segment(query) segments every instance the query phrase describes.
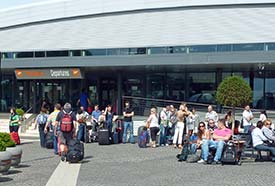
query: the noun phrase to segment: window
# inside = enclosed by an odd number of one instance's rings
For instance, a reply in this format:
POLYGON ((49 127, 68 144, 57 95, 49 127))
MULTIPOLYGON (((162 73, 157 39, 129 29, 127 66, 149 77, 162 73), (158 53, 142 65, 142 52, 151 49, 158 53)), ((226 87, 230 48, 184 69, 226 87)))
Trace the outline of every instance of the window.
POLYGON ((275 43, 267 43, 266 45, 268 46, 268 50, 275 50, 275 43))
POLYGON ((176 46, 178 47, 169 47, 168 50, 169 53, 183 53, 187 53, 187 47, 185 46, 176 46), (172 48, 173 52, 171 52, 171 48, 172 48))
POLYGON ((15 52, 14 54, 13 52, 14 58, 30 58, 34 57, 34 56, 33 52, 15 52))
POLYGON ((73 56, 81 56, 81 50, 72 50, 71 52, 70 50, 70 55, 73 56))
POLYGON ((199 52, 214 52, 218 51, 216 49, 216 45, 194 45, 196 46, 191 46, 189 47, 189 51, 190 53, 199 52))
POLYGON ((45 52, 43 51, 39 51, 35 52, 35 57, 45 57, 45 52))
POLYGON ((65 57, 69 56, 69 52, 67 51, 47 51, 46 54, 47 57, 65 57))
POLYGON ((101 56, 106 55, 106 49, 92 49, 88 50, 85 50, 85 56, 101 56))
POLYGON ((233 44, 233 51, 253 51, 260 50, 264 50, 264 45, 263 43, 260 43, 256 44, 233 44))
POLYGON ((217 52, 228 52, 232 51, 232 45, 230 44, 225 44, 223 45, 217 45, 217 52))
POLYGON ((107 49, 107 55, 119 55, 120 51, 119 49, 107 49))
POLYGON ((166 54, 167 52, 167 47, 154 47, 150 48, 150 54, 166 54))

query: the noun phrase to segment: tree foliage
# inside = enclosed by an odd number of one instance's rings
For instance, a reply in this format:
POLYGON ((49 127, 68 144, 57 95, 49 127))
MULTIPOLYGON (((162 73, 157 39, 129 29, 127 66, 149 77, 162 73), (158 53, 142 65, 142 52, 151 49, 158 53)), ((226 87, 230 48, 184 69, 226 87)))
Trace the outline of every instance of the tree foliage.
POLYGON ((230 106, 234 107, 243 106, 252 102, 253 101, 252 92, 252 91, 248 83, 240 76, 238 76, 234 75, 226 78, 222 81, 218 87, 216 94, 216 100, 220 103, 226 106, 230 106))

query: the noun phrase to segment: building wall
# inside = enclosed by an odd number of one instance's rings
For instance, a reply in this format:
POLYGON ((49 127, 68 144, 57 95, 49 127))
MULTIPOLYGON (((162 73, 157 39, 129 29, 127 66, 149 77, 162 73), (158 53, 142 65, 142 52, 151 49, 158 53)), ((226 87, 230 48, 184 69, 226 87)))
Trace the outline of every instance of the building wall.
MULTIPOLYGON (((15 25, 19 24, 17 27, 5 27, 0 29, 0 37, 5 38, 0 44, 1 52, 10 51, 50 50, 71 49, 98 48, 116 48, 131 47, 154 46, 166 46, 208 44, 245 43, 274 42, 275 22, 275 4, 259 4, 241 5, 239 4, 227 6, 187 6, 187 4, 174 1, 165 5, 163 1, 157 1, 154 8, 151 3, 141 5, 139 11, 127 11, 135 9, 129 4, 125 10, 120 7, 127 3, 124 1, 119 1, 115 4, 104 1, 105 4, 98 5, 96 3, 90 11, 89 17, 87 10, 76 6, 75 9, 79 11, 83 10, 82 17, 59 19, 64 17, 65 12, 70 12, 73 6, 64 7, 54 4, 32 7, 28 16, 27 9, 19 9, 18 15, 14 15, 14 18, 9 21, 15 25), (14 21, 15 17, 19 17, 24 10, 26 11, 26 19, 30 18, 30 23, 21 25, 19 22, 14 21), (116 10, 109 8, 114 4, 116 5, 116 10), (42 12, 35 14, 33 8, 42 12), (101 12, 96 13, 94 9, 98 8, 101 12), (42 20, 51 20, 44 22, 38 22, 42 20), (49 15, 54 9, 53 16, 49 15), (31 17, 38 17, 37 20, 31 17), (47 14, 49 18, 43 16, 47 14), (121 11, 119 14, 115 11, 121 11), (101 14, 105 12, 109 12, 106 14, 101 14)), ((79 15, 79 13, 71 13, 69 17, 75 15, 79 15)), ((22 23, 28 23, 27 19, 22 21, 22 23)), ((66 1, 62 3, 73 3, 66 1)), ((9 13, 10 12, 6 12, 6 17, 9 13)), ((141 1, 134 1, 137 3, 141 1)))

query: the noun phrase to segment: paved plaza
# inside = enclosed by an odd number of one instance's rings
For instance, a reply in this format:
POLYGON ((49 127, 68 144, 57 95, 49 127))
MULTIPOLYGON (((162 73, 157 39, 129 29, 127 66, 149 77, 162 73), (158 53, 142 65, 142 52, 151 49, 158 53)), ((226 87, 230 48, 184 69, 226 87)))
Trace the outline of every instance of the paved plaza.
POLYGON ((136 144, 124 144, 105 146, 100 146, 96 143, 85 144, 85 158, 81 164, 69 164, 60 161, 60 157, 53 154, 53 150, 43 149, 39 148, 39 142, 35 140, 22 140, 25 142, 21 146, 23 149, 23 158, 20 168, 11 168, 7 175, 0 175, 0 185, 13 186, 24 186, 57 185, 68 186, 72 185, 85 186, 89 185, 104 186, 115 185, 113 186, 152 185, 174 186, 177 185, 235 185, 273 185, 274 181, 275 164, 271 162, 244 162, 241 166, 233 165, 204 165, 193 163, 178 162, 175 157, 179 150, 171 147, 161 147, 154 149, 150 148, 142 149, 138 148, 136 144))

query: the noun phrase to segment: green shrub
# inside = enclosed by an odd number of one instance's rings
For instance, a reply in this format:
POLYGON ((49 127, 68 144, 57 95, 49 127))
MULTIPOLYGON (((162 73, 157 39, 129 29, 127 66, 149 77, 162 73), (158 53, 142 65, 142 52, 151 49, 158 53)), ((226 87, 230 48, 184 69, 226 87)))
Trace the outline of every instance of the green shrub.
POLYGON ((5 146, 4 142, 0 141, 0 151, 5 151, 6 150, 6 146, 5 146))
POLYGON ((10 134, 5 132, 0 132, 0 141, 4 143, 5 147, 14 147, 17 145, 15 143, 11 138, 10 134))

